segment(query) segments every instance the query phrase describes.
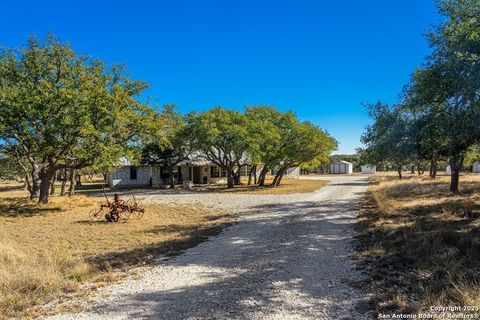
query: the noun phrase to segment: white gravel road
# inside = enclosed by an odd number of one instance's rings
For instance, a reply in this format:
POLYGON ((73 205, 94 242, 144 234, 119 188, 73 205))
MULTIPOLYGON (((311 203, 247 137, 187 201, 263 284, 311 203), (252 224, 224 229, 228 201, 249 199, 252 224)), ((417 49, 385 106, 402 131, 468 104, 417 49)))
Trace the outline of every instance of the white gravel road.
POLYGON ((330 184, 314 193, 277 196, 254 196, 250 195, 202 193, 198 194, 182 193, 170 195, 152 193, 145 197, 146 202, 200 203, 207 206, 241 210, 254 209, 242 214, 242 221, 227 228, 217 236, 171 259, 159 259, 158 265, 144 271, 139 278, 128 278, 124 281, 107 287, 95 298, 95 302, 83 313, 58 315, 50 319, 314 319, 368 319, 354 307, 366 298, 364 294, 348 285, 349 281, 358 280, 361 276, 353 267, 351 259, 353 226, 359 197, 367 185, 366 178, 359 176, 328 177, 330 184))

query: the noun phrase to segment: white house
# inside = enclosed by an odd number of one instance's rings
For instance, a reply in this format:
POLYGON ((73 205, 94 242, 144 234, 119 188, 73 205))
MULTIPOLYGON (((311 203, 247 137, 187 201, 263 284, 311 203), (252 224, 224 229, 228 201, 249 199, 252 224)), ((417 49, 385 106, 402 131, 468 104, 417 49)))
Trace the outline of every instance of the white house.
MULTIPOLYGON (((114 171, 107 174, 107 181, 110 187, 160 187, 169 184, 169 173, 161 166, 132 166, 123 166, 114 171)), ((173 176, 176 184, 181 184, 184 182, 196 184, 215 184, 226 183, 226 171, 217 166, 210 163, 197 161, 193 162, 180 164, 173 172, 173 176)))
POLYGON ((336 162, 333 162, 330 166, 330 173, 337 174, 352 174, 353 172, 353 167, 352 163, 344 161, 340 161, 336 162))
POLYGON ((480 161, 477 161, 473 163, 472 172, 475 173, 480 173, 480 161))
POLYGON ((153 168, 150 166, 135 166, 123 166, 112 172, 107 173, 107 182, 110 187, 145 187, 151 185, 151 180, 153 173, 153 168))
POLYGON ((446 170, 445 170, 447 174, 451 174, 451 168, 449 164, 446 168, 446 170))
POLYGON ((361 165, 361 170, 362 174, 375 174, 376 172, 376 166, 364 165, 362 167, 361 165))
MULTIPOLYGON (((124 164, 114 171, 107 173, 107 182, 111 188, 132 187, 152 187, 156 188, 169 185, 169 173, 163 167, 158 165, 154 166, 146 165, 140 166, 128 165, 124 164)), ((190 160, 180 163, 173 172, 173 176, 176 184, 182 184, 189 187, 192 184, 227 184, 226 171, 206 160, 190 160)), ((243 165, 240 170, 240 176, 248 176, 251 167, 248 165, 243 165)), ((287 172, 286 176, 290 177, 292 175, 298 174, 299 170, 295 171, 287 172)), ((261 168, 257 169, 257 176, 261 168)))

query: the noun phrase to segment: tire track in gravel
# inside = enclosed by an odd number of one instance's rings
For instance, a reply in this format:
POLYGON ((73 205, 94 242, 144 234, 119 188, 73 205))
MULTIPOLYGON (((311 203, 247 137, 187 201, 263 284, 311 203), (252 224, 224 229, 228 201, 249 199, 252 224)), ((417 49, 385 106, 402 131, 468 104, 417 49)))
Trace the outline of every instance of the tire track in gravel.
MULTIPOLYGON (((137 279, 129 278, 122 282, 106 287, 104 291, 107 295, 99 295, 92 306, 82 313, 55 316, 50 319, 297 319, 369 319, 354 308, 357 304, 367 299, 363 293, 346 283, 360 279, 360 274, 354 269, 350 256, 353 252, 352 237, 359 197, 367 185, 366 178, 357 176, 329 177, 330 183, 319 191, 306 195, 298 195, 297 199, 290 197, 283 203, 280 197, 276 204, 271 200, 250 206, 251 211, 244 213, 240 222, 226 229, 216 236, 179 256, 166 260, 159 260, 159 264, 147 270, 137 279)), ((244 201, 251 201, 250 197, 246 195, 244 201)))

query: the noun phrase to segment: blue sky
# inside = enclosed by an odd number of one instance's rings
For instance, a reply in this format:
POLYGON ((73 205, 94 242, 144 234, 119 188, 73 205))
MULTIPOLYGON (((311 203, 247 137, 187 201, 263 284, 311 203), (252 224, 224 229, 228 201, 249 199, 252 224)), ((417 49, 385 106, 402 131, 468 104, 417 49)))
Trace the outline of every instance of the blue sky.
POLYGON ((281 110, 294 110, 302 120, 309 120, 328 130, 340 143, 338 153, 352 153, 360 144, 359 138, 368 122, 362 103, 380 100, 393 104, 412 71, 422 62, 429 49, 423 34, 440 19, 432 0, 416 0, 278 1, 170 1, 40 1, 0 0, 0 46, 10 47, 23 45, 30 34, 41 36, 53 31, 62 41, 69 41, 75 50, 112 63, 125 63, 132 77, 146 81, 151 85, 146 93, 156 104, 175 103, 182 112, 207 109, 219 105, 229 108, 241 109, 245 104, 264 104, 275 105, 281 110))

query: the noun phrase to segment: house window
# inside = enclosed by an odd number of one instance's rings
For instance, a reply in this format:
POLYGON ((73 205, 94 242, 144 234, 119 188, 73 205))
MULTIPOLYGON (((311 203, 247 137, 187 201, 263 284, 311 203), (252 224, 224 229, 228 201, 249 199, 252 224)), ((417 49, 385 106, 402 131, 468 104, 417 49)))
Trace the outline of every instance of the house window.
POLYGON ((220 175, 219 167, 213 166, 211 168, 211 177, 214 178, 218 178, 220 175))
POLYGON ((243 176, 248 176, 251 168, 249 165, 243 165, 242 167, 241 165, 240 171, 240 175, 243 176))
POLYGON ((164 167, 160 167, 160 179, 169 179, 169 174, 168 169, 167 171, 164 167))
POLYGON ((131 166, 130 169, 130 180, 136 180, 137 178, 137 167, 133 166, 131 166))
POLYGON ((226 170, 217 166, 211 166, 211 178, 227 177, 226 176, 226 170))

